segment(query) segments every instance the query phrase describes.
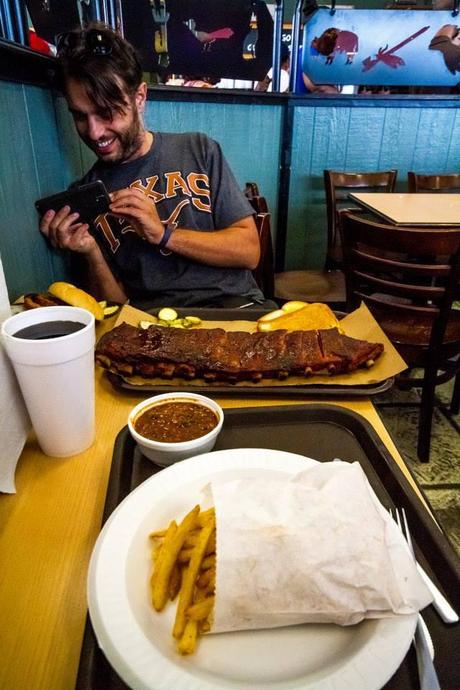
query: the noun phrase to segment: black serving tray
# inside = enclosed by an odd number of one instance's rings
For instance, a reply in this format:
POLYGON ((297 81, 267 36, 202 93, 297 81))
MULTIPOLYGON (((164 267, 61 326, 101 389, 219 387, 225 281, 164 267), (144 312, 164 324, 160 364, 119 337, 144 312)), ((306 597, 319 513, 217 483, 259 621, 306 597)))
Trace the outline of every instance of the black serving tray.
MULTIPOLYGON (((453 605, 460 611, 460 562, 446 538, 428 514, 400 469, 370 424, 358 414, 336 405, 303 405, 226 409, 224 425, 214 450, 244 447, 258 447, 299 453, 323 462, 338 458, 344 461, 360 463, 378 497, 385 507, 405 507, 419 561, 443 590, 453 605)), ((162 469, 141 455, 126 427, 121 430, 116 439, 103 519, 104 523, 116 507, 137 485, 162 469)), ((436 653, 436 666, 442 690, 457 690, 460 686, 460 666, 456 661, 460 644, 460 625, 448 626, 441 621, 431 605, 422 612, 432 637, 436 653)), ((107 662, 98 645, 88 616, 82 648, 76 690, 128 690, 126 686, 107 662)), ((411 648, 399 669, 385 686, 385 690, 419 690, 415 653, 411 648)))
MULTIPOLYGON (((282 398, 287 397, 339 398, 370 397, 384 392, 390 389, 394 383, 393 376, 375 384, 357 385, 349 385, 309 383, 294 385, 269 385, 262 383, 247 383, 243 385, 233 385, 220 382, 215 383, 182 381, 178 384, 158 379, 158 383, 132 384, 121 376, 111 372, 107 372, 107 377, 116 390, 142 394, 158 394, 168 392, 180 386, 185 390, 190 390, 194 392, 218 397, 227 395, 247 397, 253 395, 264 397, 275 397, 282 398)), ((268 312, 266 309, 252 308, 213 309, 207 308, 177 308, 179 316, 195 315, 206 321, 223 321, 242 320, 255 321, 268 312)), ((339 319, 346 315, 342 312, 334 311, 339 319)), ((155 316, 160 309, 156 308, 149 311, 155 316)))

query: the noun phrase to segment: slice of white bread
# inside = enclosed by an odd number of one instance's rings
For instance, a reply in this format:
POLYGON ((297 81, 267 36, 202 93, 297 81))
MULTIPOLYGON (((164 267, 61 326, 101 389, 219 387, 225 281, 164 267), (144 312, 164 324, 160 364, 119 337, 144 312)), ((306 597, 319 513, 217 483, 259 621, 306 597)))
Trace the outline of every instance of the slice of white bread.
POLYGON ((304 303, 296 302, 294 303, 287 303, 280 309, 265 315, 257 321, 257 330, 262 332, 283 329, 291 331, 298 330, 310 330, 325 329, 337 327, 342 333, 339 321, 328 305, 321 303, 304 303), (286 306, 291 304, 300 305, 295 308, 289 306, 285 309, 286 306))

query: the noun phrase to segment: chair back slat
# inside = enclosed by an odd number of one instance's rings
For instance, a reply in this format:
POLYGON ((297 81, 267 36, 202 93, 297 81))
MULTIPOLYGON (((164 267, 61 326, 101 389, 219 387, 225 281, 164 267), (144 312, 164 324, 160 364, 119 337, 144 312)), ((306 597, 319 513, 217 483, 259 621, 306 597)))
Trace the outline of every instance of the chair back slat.
MULTIPOLYGON (((394 302, 391 308, 393 314, 400 314, 402 317, 413 320, 419 318, 420 316, 427 317, 432 321, 439 313, 439 309, 431 306, 425 306, 411 305, 394 302)), ((355 293, 360 300, 365 302, 371 311, 378 313, 388 308, 388 303, 377 295, 367 295, 366 293, 358 291, 355 293)))
POLYGON ((324 183, 326 196, 327 216, 327 246, 325 266, 326 270, 341 267, 343 260, 342 244, 341 240, 339 211, 345 208, 352 210, 356 208, 348 196, 352 191, 381 192, 394 192, 398 172, 394 170, 371 172, 354 172, 334 171, 326 169, 324 173, 324 183))
POLYGON ((460 173, 432 174, 416 173, 411 170, 408 174, 408 193, 415 193, 426 192, 435 193, 460 193, 460 173))
POLYGON ((397 279, 391 280, 379 277, 374 274, 356 269, 355 274, 356 279, 361 283, 363 281, 372 288, 393 297, 402 297, 406 299, 428 302, 437 302, 443 297, 444 289, 430 284, 424 285, 420 285, 412 283, 402 283, 397 281, 397 279))
POLYGON ((353 253, 356 259, 356 263, 365 268, 368 260, 371 266, 376 267, 380 266, 382 270, 393 270, 397 267, 403 265, 404 269, 407 273, 407 275, 418 276, 424 275, 442 277, 448 275, 451 269, 449 265, 428 263, 415 263, 396 261, 390 258, 386 258, 382 256, 378 257, 372 254, 368 254, 362 249, 354 249, 353 253))

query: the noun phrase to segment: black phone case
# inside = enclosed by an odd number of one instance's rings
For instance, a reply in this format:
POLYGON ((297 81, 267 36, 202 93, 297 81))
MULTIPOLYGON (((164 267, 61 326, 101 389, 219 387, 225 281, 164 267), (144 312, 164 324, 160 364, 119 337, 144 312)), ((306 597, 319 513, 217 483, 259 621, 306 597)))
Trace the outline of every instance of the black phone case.
POLYGON ((89 223, 100 214, 108 212, 110 202, 110 198, 102 181, 99 180, 94 182, 50 196, 37 200, 35 203, 36 208, 41 215, 50 209, 58 211, 66 205, 70 206, 71 210, 79 213, 79 220, 89 223))

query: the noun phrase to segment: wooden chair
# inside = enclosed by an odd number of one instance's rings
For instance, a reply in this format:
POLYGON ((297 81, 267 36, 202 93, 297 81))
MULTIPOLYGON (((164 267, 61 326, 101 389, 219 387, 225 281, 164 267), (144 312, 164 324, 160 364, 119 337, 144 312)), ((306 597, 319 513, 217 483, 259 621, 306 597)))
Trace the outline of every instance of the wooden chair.
POLYGON ((328 170, 324 170, 324 183, 326 196, 328 231, 327 240, 327 250, 325 268, 329 270, 336 268, 342 268, 343 262, 343 255, 340 228, 340 211, 346 208, 350 209, 357 209, 356 205, 349 197, 350 192, 377 192, 388 193, 394 191, 397 177, 397 170, 392 170, 362 173, 356 172, 344 172, 328 170))
POLYGON ((342 309, 346 300, 344 275, 342 269, 342 246, 339 225, 339 211, 345 207, 353 209, 354 205, 348 196, 351 191, 374 191, 390 192, 394 191, 397 174, 396 170, 372 172, 348 172, 324 170, 324 184, 326 197, 327 219, 327 245, 325 262, 323 269, 317 270, 312 269, 288 271, 275 274, 275 298, 280 301, 297 300, 312 302, 325 302, 342 309))
POLYGON ((245 195, 249 198, 260 195, 259 188, 256 182, 246 182, 244 191, 245 195))
POLYGON ((253 182, 247 182, 245 186, 244 192, 256 213, 269 213, 268 205, 266 199, 260 194, 259 189, 257 184, 253 182))
POLYGON ((431 193, 460 193, 460 173, 436 174, 428 174, 416 173, 411 170, 408 174, 408 193, 415 193, 426 192, 431 193))
POLYGON ((271 217, 266 199, 260 193, 257 183, 253 182, 246 182, 244 192, 256 213, 255 220, 259 236, 260 246, 260 258, 258 266, 254 269, 253 273, 255 280, 267 299, 274 299, 274 259, 273 244, 270 219, 271 217))
POLYGON ((456 388, 460 387, 460 312, 451 309, 460 274, 460 228, 438 228, 404 227, 377 223, 345 210, 341 216, 347 296, 347 307, 350 311, 364 301, 384 331, 410 368, 409 374, 400 375, 404 388, 421 387, 421 399, 417 451, 421 462, 428 462, 436 386, 457 375, 456 388), (423 377, 412 377, 412 368, 422 368, 423 377))
POLYGON ((270 213, 256 213, 255 220, 259 236, 260 246, 260 257, 259 262, 253 273, 255 280, 262 291, 266 299, 273 299, 274 295, 274 266, 273 247, 270 220, 270 213))

